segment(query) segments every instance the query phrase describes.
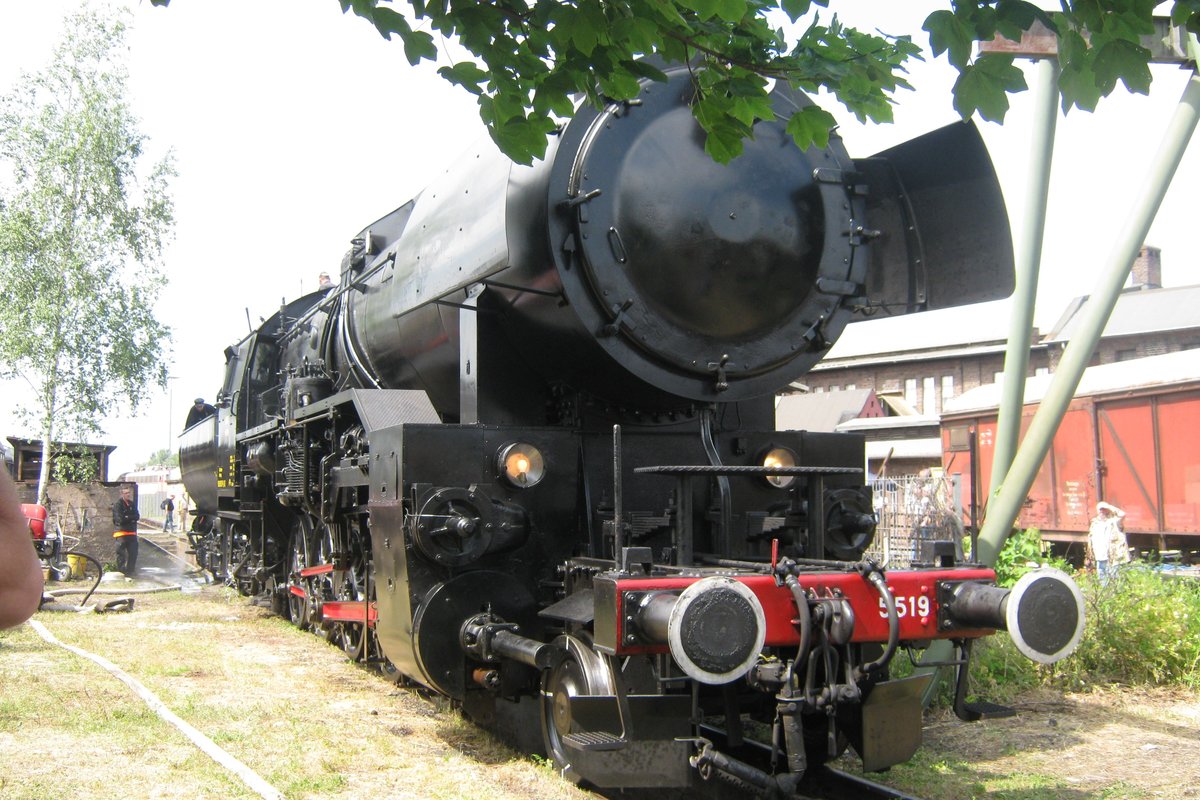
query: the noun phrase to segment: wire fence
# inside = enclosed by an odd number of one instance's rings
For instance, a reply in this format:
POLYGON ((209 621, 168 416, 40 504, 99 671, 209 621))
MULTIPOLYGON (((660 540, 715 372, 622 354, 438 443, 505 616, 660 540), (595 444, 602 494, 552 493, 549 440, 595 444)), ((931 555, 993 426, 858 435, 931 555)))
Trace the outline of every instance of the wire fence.
POLYGON ((956 476, 936 475, 932 476, 907 475, 875 479, 872 483, 874 509, 878 522, 875 537, 866 554, 886 567, 904 569, 916 562, 933 562, 936 557, 936 542, 954 542, 956 558, 961 558, 963 533, 961 493, 956 476))
POLYGON ((171 489, 164 489, 156 491, 149 491, 144 487, 139 487, 138 500, 138 510, 143 524, 149 523, 157 527, 166 529, 166 511, 162 506, 163 502, 171 495, 174 499, 175 510, 172 519, 173 524, 170 528, 177 532, 180 531, 180 525, 181 497, 178 491, 171 489))

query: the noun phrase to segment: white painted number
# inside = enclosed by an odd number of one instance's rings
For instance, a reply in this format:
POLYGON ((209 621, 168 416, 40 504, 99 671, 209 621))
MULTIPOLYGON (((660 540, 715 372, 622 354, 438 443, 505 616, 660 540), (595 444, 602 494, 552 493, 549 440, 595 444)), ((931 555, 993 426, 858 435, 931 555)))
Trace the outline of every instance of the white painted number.
MULTIPOLYGON (((930 613, 930 597, 923 595, 917 596, 896 596, 895 601, 898 618, 902 619, 908 616, 923 617, 928 617, 930 613)), ((887 618, 887 607, 882 597, 879 601, 880 617, 887 618)))

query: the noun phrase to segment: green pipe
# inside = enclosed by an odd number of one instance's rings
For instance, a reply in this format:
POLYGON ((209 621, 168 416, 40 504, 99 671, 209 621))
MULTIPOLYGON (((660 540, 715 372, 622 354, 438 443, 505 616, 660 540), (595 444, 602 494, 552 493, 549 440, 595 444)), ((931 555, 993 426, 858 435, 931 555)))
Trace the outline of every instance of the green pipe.
MULTIPOLYGON (((995 564, 997 554, 1008 536, 1094 350, 1099 341, 1133 263, 1143 243, 1200 118, 1200 76, 1193 72, 1149 171, 1146 183, 1123 230, 1111 252, 1111 260, 1101 274, 1095 291, 1085 307, 1079 328, 1068 345, 1046 396, 1042 401, 1003 483, 993 497, 979 537, 979 552, 976 560, 990 566, 995 564)), ((952 649, 949 640, 936 640, 926 651, 923 661, 944 662, 951 659, 952 649)), ((930 683, 922 697, 925 707, 931 703, 940 686, 940 673, 930 683)), ((919 673, 937 672, 938 667, 920 668, 919 673)))
POLYGON ((1017 450, 1025 382, 1027 374, 1044 234, 1059 98, 1057 84, 1060 70, 1057 58, 1043 58, 1032 65, 1038 76, 1031 153, 1030 181, 1021 239, 1017 249, 1016 280, 1012 300, 1009 332, 1006 351, 990 484, 987 498, 994 496, 1003 482, 1017 450))
POLYGON ((1054 436, 1102 334, 1135 260, 1200 119, 1200 76, 1193 72, 1148 173, 1145 185, 1110 253, 1110 259, 1100 274, 1095 290, 1082 311, 1082 318, 1064 353, 1045 397, 1041 402, 1002 485, 992 499, 979 538, 979 561, 991 565, 1010 532, 1052 442, 1054 436))

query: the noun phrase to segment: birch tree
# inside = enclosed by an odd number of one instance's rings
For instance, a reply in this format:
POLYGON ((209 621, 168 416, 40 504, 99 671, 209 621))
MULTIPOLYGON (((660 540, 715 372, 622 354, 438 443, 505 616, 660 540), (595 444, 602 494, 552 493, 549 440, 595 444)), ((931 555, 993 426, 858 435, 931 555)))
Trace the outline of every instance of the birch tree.
POLYGON ((128 103, 126 14, 100 15, 84 11, 69 17, 49 65, 40 72, 22 75, 14 89, 0 100, 0 375, 27 380, 36 400, 23 410, 44 443, 38 498, 44 503, 55 438, 85 437, 99 431, 99 419, 125 401, 135 409, 147 384, 165 385, 169 329, 155 317, 156 302, 164 280, 157 263, 173 225, 173 207, 167 185, 174 172, 170 155, 145 168, 146 140, 128 103))

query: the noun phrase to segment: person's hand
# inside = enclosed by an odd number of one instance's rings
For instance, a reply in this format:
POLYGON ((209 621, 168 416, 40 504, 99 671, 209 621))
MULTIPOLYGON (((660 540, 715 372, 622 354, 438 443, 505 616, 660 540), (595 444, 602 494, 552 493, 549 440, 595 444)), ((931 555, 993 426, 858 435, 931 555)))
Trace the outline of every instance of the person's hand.
POLYGON ((33 545, 28 522, 21 510, 15 487, 6 469, 0 469, 0 555, 0 617, 0 629, 17 625, 29 618, 39 607, 44 586, 42 569, 33 545))

